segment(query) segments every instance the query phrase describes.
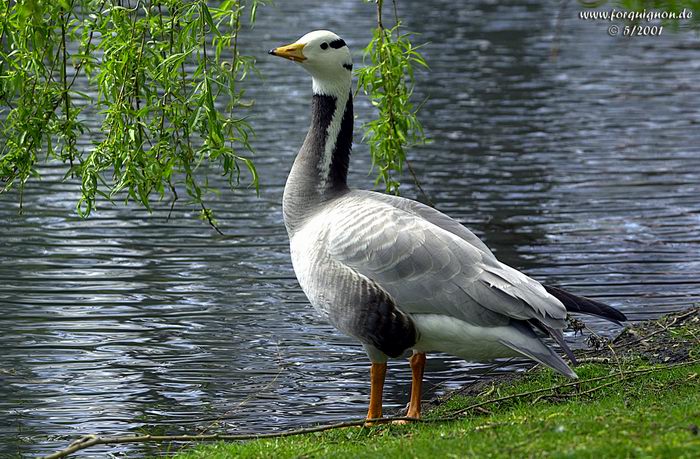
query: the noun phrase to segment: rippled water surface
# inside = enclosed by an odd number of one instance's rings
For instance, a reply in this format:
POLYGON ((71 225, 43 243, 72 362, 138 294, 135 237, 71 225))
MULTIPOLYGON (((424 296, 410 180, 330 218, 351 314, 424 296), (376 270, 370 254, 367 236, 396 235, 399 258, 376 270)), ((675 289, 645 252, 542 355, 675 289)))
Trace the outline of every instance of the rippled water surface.
MULTIPOLYGON (((319 27, 338 31, 357 54, 368 40, 374 17, 373 6, 357 0, 337 2, 282 2, 260 10, 257 28, 245 34, 245 52, 256 55, 265 81, 251 82, 248 95, 256 100, 252 121, 258 133, 256 163, 264 181, 260 198, 247 190, 225 192, 213 203, 226 236, 220 237, 195 218, 197 210, 181 202, 169 221, 166 202, 150 216, 138 208, 104 205, 87 221, 73 214, 78 187, 61 181, 62 171, 46 166, 41 181, 28 186, 24 214, 19 216, 16 194, 0 195, 0 392, 0 457, 51 452, 83 433, 231 431, 263 431, 364 416, 368 391, 367 360, 359 346, 316 318, 293 276, 280 209, 283 183, 308 124, 310 80, 295 64, 268 57, 264 51, 319 27)), ((420 114, 432 143, 411 151, 410 159, 434 205, 473 228, 504 261, 539 279, 614 304, 636 321, 684 308, 700 299, 700 42, 692 32, 634 39, 610 38, 605 23, 579 21, 575 3, 561 10, 558 1, 505 6, 491 1, 466 3, 440 0, 399 2, 406 29, 419 32, 431 70, 419 74, 418 98, 428 98, 420 114)), ((513 371, 513 365, 469 364, 449 357, 433 356, 428 364, 428 389, 433 393, 482 377, 487 371, 513 371)), ((410 375, 405 361, 392 362, 386 392, 386 407, 395 409, 406 403, 410 375)), ((352 182, 358 187, 372 187, 366 146, 358 144, 354 150, 352 182)), ((137 456, 140 450, 123 447, 89 450, 84 457, 128 451, 137 456)), ((357 99, 358 124, 371 116, 366 98, 357 99)), ((607 333, 615 331, 606 323, 592 318, 592 327, 607 333)), ((403 195, 419 196, 409 184, 403 195)))

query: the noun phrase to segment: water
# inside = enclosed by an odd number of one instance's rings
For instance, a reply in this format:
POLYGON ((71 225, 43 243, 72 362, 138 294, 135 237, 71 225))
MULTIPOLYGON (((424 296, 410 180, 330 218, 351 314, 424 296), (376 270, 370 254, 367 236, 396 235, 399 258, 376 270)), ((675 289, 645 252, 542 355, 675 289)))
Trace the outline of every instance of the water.
MULTIPOLYGON (((79 220, 72 211, 77 197, 75 184, 61 182, 62 171, 46 166, 42 180, 26 189, 24 216, 17 215, 16 195, 1 195, 0 280, 0 457, 52 452, 85 433, 238 431, 259 432, 364 416, 368 391, 367 360, 359 346, 316 318, 293 276, 281 214, 281 194, 286 175, 307 129, 310 79, 292 63, 266 56, 266 49, 292 41, 315 27, 338 31, 357 53, 369 38, 374 6, 351 0, 332 5, 326 2, 283 2, 261 10, 256 29, 246 34, 244 46, 258 57, 265 80, 251 84, 249 96, 255 99, 256 162, 264 180, 260 199, 249 191, 224 192, 213 204, 226 237, 221 237, 194 218, 198 210, 180 202, 169 221, 165 202, 150 216, 138 208, 104 205, 88 220, 79 220)), ((406 29, 420 32, 431 71, 419 74, 418 98, 429 97, 420 114, 432 143, 412 150, 411 160, 435 206, 473 228, 503 260, 537 278, 613 304, 636 321, 692 306, 700 297, 700 154, 698 128, 700 121, 700 48, 693 32, 626 39, 608 37, 607 24, 579 21, 575 4, 560 12, 558 3, 504 6, 488 1, 469 4, 440 0, 399 2, 406 29)), ((489 371, 513 371, 514 365, 470 364, 445 356, 430 356, 427 387, 432 394, 477 379, 489 371)), ((394 410, 406 403, 410 375, 405 361, 394 361, 389 368, 385 406, 394 410)), ((355 146, 351 181, 358 187, 371 187, 366 146, 355 146)), ((139 455, 137 446, 88 450, 83 457, 102 457, 107 453, 139 455)), ((366 98, 355 101, 360 123, 371 115, 366 98)), ((605 334, 615 332, 605 321, 590 319, 590 325, 605 334)), ((419 193, 408 183, 403 194, 415 198, 419 193)))

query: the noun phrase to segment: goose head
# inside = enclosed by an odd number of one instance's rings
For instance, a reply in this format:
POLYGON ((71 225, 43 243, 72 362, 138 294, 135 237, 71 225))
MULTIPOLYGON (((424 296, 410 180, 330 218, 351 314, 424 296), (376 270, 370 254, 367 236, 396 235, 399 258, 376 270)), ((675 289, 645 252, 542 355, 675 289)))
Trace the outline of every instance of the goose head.
POLYGON ((352 59, 351 54, 344 40, 334 33, 326 30, 316 30, 305 35, 293 43, 275 48, 269 51, 270 54, 291 60, 299 64, 312 76, 314 93, 333 96, 346 95, 350 90, 352 75, 352 59))

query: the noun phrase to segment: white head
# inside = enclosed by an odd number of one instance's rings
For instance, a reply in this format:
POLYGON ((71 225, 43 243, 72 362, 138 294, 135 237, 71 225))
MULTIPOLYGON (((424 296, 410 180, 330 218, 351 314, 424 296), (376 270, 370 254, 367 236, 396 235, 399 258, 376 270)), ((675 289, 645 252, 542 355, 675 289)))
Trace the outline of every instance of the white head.
POLYGON ((286 58, 298 63, 311 74, 313 81, 313 93, 338 96, 347 94, 350 90, 352 75, 352 60, 350 52, 343 39, 334 33, 326 30, 316 30, 305 35, 292 44, 276 48, 269 51, 270 54, 286 58))

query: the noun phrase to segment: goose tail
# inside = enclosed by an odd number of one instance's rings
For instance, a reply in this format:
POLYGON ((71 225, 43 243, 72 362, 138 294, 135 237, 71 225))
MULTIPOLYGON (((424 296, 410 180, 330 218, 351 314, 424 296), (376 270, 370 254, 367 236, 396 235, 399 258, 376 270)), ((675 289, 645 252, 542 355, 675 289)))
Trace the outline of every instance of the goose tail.
POLYGON ((622 325, 621 322, 626 321, 627 317, 620 311, 604 303, 585 297, 575 295, 557 287, 543 285, 547 292, 559 300, 565 307, 568 312, 593 315, 603 318, 619 325, 622 325))

